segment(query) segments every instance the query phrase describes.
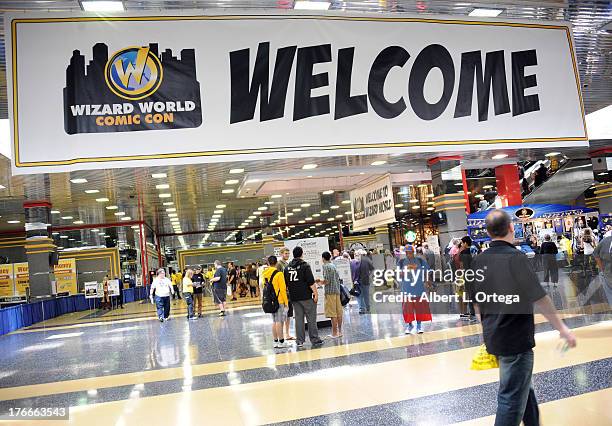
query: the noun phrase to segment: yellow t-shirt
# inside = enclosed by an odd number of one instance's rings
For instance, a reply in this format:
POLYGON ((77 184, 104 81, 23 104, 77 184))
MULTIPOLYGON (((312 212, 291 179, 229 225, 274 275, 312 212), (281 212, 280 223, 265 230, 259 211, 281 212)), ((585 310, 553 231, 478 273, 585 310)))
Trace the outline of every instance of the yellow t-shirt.
POLYGON ((177 286, 178 287, 181 285, 182 281, 182 275, 180 272, 176 272, 172 277, 173 284, 177 286))
MULTIPOLYGON (((283 272, 279 272, 275 274, 272 284, 277 294, 278 302, 281 304, 288 305, 288 301, 286 285, 283 272)), ((272 275, 278 269, 271 267, 267 267, 263 273, 264 283, 266 278, 269 281, 272 275)))
POLYGON ((205 273, 205 278, 210 282, 214 276, 214 271, 210 271, 210 270, 205 273))
POLYGON ((183 289, 183 293, 193 293, 193 283, 192 281, 188 276, 184 277, 182 281, 183 289))

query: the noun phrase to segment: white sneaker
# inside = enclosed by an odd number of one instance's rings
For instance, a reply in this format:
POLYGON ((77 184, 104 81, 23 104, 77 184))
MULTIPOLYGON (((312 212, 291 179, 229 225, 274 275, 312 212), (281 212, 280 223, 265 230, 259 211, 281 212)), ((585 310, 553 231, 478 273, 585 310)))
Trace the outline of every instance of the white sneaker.
POLYGON ((278 346, 277 344, 276 348, 281 349, 285 348, 287 347, 286 342, 278 342, 278 346))
POLYGON ((404 334, 411 334, 414 327, 412 324, 408 324, 405 329, 404 334))

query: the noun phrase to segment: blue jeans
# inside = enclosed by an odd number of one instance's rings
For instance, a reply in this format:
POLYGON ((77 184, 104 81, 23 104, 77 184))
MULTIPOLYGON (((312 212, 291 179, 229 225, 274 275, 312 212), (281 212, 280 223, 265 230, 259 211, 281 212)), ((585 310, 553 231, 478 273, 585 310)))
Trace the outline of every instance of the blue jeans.
POLYGON ((193 294, 188 292, 183 292, 183 296, 187 305, 187 311, 188 309, 187 317, 190 318, 194 316, 194 301, 193 294))
POLYGON ((498 395, 498 403, 495 421, 495 426, 518 426, 523 421, 526 426, 534 426, 539 425, 539 413, 538 406, 531 379, 532 375, 534 360, 533 349, 528 351, 514 355, 498 357, 500 373, 500 381, 498 395))
POLYGON ((163 297, 155 296, 155 299, 157 311, 157 315, 161 320, 161 318, 166 319, 169 317, 170 311, 170 297, 163 297))
POLYGON ((362 312, 369 312, 370 310, 370 287, 369 285, 365 286, 364 285, 360 285, 360 290, 361 292, 359 297, 358 298, 359 310, 362 312))

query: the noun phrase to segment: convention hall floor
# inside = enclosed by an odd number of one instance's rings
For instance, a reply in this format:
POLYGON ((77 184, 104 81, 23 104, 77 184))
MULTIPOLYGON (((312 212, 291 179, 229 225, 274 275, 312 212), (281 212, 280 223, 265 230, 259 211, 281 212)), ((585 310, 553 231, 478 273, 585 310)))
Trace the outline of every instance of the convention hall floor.
MULTIPOLYGON (((173 316, 168 323, 157 322, 151 304, 132 303, 122 310, 71 314, 0 337, 0 412, 6 412, 9 407, 36 407, 70 406, 70 425, 227 425, 285 423, 304 425, 342 424, 375 425, 493 424, 498 370, 470 371, 471 359, 481 341, 479 324, 465 325, 454 315, 434 315, 434 322, 426 325, 425 335, 404 335, 400 314, 359 315, 355 305, 350 304, 343 339, 327 341, 319 348, 273 350, 270 329, 271 320, 254 301, 242 300, 232 306, 227 316, 221 319, 209 305, 205 317, 188 323, 182 301, 172 305, 173 316)), ((578 336, 578 347, 565 353, 559 352, 557 335, 540 316, 536 316, 537 340, 534 382, 544 425, 612 425, 612 313, 597 290, 577 298, 567 282, 551 292, 556 302, 562 305, 567 323, 578 336)), ((21 420, 18 425, 41 424, 21 420)), ((320 330, 322 336, 328 335, 330 328, 320 330)), ((53 425, 68 423, 54 420, 53 425)))

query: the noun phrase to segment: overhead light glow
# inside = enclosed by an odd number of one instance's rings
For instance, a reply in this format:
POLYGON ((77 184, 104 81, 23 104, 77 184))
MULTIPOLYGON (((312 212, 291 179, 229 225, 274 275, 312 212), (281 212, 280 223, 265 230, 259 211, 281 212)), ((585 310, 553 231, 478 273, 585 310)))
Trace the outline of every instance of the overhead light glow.
POLYGON ((10 220, 6 222, 9 224, 18 224, 21 222, 18 220, 10 220))
POLYGON ((167 176, 167 174, 165 173, 155 173, 151 175, 153 179, 154 178, 166 178, 167 176))
POLYGON ((334 190, 325 190, 327 191, 323 191, 322 194, 325 195, 329 195, 334 193, 334 190))
POLYGON ((329 210, 325 209, 326 210, 321 210, 321 214, 325 214, 329 213, 329 210))
POLYGON ((178 216, 177 213, 168 213, 168 217, 176 217, 178 216))
POLYGON ((120 220, 124 221, 128 221, 132 220, 132 218, 128 216, 124 216, 123 218, 122 216, 120 220))
POLYGON ((544 155, 547 157, 552 157, 557 156, 562 154, 559 152, 550 152, 544 155))
POLYGON ((170 198, 171 196, 171 194, 169 193, 161 193, 157 196, 159 196, 159 198, 170 198))
POLYGON ((114 205, 110 205, 112 206, 106 206, 105 208, 109 210, 117 210, 118 208, 118 206, 114 205))
POLYGON ((73 219, 73 216, 62 216, 61 219, 65 220, 69 220, 73 219))
POLYGON ((321 1, 301 0, 297 0, 294 4, 294 9, 299 10, 328 10, 332 2, 326 1, 321 1))
POLYGON ((73 224, 78 225, 82 224, 85 222, 81 220, 76 220, 78 221, 74 221, 73 224))
POLYGON ((229 173, 232 174, 239 174, 244 172, 244 169, 242 168, 237 168, 233 169, 230 169, 229 173))
POLYGON ((125 214, 125 212, 117 212, 113 214, 116 216, 124 216, 125 214))
POLYGON ((219 204, 218 206, 217 204, 215 208, 220 209, 226 208, 226 205, 224 204, 219 204))
POLYGON ((122 0, 106 0, 102 1, 98 0, 81 0, 81 5, 83 10, 87 12, 113 12, 126 11, 122 0))
POLYGON ((164 202, 163 205, 166 206, 171 206, 175 204, 172 202, 164 202))
POLYGON ((499 159, 503 159, 508 157, 508 154, 500 153, 502 154, 497 154, 492 157, 492 159, 496 160, 499 159))
POLYGON ((337 205, 334 205, 330 206, 330 209, 339 209, 339 206, 337 205))
POLYGON ((49 213, 54 214, 60 214, 60 211, 58 210, 51 210, 51 212, 49 213))
POLYGON ((501 14, 504 10, 505 9, 491 8, 474 8, 469 14, 469 16, 476 17, 496 17, 501 14))
POLYGON ((266 205, 272 205, 275 203, 272 201, 267 201, 263 203, 266 205))
POLYGON ((257 209, 260 211, 264 211, 268 209, 268 207, 264 206, 260 207, 257 209))
POLYGON ((307 170, 311 170, 316 168, 319 166, 316 164, 306 164, 302 166, 302 169, 307 170))
POLYGON ((234 189, 224 189, 220 192, 223 194, 230 194, 234 192, 234 189))
POLYGON ((352 202, 349 200, 344 200, 340 203, 345 204, 349 204, 352 202))
POLYGON ((272 197, 271 198, 275 199, 276 198, 282 198, 282 194, 274 194, 270 196, 272 197))
POLYGON ((378 166, 386 164, 388 162, 385 160, 379 160, 372 162, 371 165, 374 166, 378 166))
POLYGON ((231 180, 226 180, 225 183, 227 185, 233 185, 239 183, 239 180, 237 179, 229 179, 231 180))
POLYGON ((104 197, 100 198, 97 198, 96 201, 99 202, 108 202, 109 200, 108 198, 104 197))
POLYGON ((160 185, 156 185, 156 189, 169 189, 170 185, 168 184, 158 184, 160 185))
POLYGON ((88 181, 87 179, 83 178, 77 178, 73 179, 70 179, 71 182, 75 184, 87 183, 88 181))
POLYGON ((167 207, 166 212, 175 212, 176 210, 176 208, 168 208, 167 207))
POLYGON ((91 189, 83 191, 88 194, 90 194, 99 193, 100 191, 96 189, 91 189))

